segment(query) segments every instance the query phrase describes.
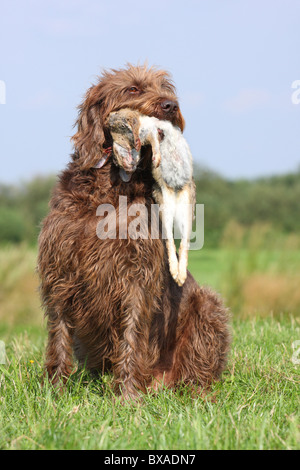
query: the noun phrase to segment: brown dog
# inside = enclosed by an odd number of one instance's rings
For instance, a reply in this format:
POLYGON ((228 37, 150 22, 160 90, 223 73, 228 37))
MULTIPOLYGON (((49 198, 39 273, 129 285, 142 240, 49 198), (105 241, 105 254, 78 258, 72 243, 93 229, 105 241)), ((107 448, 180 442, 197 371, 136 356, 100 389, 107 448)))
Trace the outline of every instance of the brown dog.
POLYGON ((225 365, 229 346, 228 315, 221 302, 215 294, 206 288, 200 288, 189 273, 183 288, 177 285, 169 274, 165 245, 161 239, 152 239, 150 229, 148 238, 133 239, 121 236, 132 218, 120 208, 126 196, 128 214, 133 203, 140 203, 150 210, 153 200, 152 196, 153 178, 151 172, 151 147, 142 147, 140 164, 128 183, 124 183, 119 176, 119 169, 110 157, 112 142, 109 130, 104 124, 110 112, 128 107, 146 115, 169 121, 183 130, 184 124, 173 85, 167 73, 151 68, 129 66, 125 69, 105 72, 96 84, 89 89, 79 111, 78 128, 73 140, 75 148, 72 161, 61 175, 52 197, 49 214, 44 221, 39 240, 39 254, 38 267, 41 280, 41 294, 48 321, 49 336, 46 357, 46 371, 54 384, 64 382, 73 370, 73 350, 78 361, 93 371, 112 371, 116 391, 127 397, 133 397, 162 381, 172 387, 184 383, 206 388, 219 377, 225 365), (96 232, 98 222, 97 207, 104 204, 115 208, 117 216, 116 237, 99 239, 96 232))

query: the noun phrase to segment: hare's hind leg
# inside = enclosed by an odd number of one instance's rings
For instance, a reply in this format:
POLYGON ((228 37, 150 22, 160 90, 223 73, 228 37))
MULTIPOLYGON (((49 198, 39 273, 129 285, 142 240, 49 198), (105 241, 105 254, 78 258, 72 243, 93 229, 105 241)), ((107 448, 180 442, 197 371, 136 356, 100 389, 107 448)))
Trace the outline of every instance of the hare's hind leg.
POLYGON ((182 286, 186 279, 187 275, 188 257, 188 253, 190 242, 190 237, 192 228, 193 212, 193 205, 191 202, 190 188, 186 186, 186 188, 179 192, 177 196, 176 205, 176 209, 175 220, 180 232, 181 237, 181 241, 179 249, 179 257, 178 274, 177 281, 178 285, 182 286))
POLYGON ((177 283, 178 271, 178 260, 173 235, 173 228, 176 210, 176 202, 175 193, 168 188, 164 187, 159 195, 156 194, 155 198, 160 205, 161 217, 162 219, 163 237, 166 241, 166 245, 168 257, 169 269, 173 278, 177 283))

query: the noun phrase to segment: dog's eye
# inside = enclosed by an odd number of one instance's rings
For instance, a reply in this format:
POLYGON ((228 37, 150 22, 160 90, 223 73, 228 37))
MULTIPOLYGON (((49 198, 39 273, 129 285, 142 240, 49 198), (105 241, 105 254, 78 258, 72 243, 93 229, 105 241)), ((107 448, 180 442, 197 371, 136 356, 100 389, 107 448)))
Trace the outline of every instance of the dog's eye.
POLYGON ((128 89, 129 92, 135 94, 133 93, 138 93, 139 91, 137 87, 133 86, 128 89))

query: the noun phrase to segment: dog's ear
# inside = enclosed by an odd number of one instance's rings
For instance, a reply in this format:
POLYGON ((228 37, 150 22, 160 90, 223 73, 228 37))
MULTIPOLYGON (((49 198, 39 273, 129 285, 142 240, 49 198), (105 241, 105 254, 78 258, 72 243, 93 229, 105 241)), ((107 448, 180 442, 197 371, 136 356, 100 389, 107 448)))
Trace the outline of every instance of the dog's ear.
POLYGON ((182 115, 180 109, 178 112, 178 125, 182 132, 183 132, 184 128, 185 128, 185 121, 182 115))
POLYGON ((103 146, 105 142, 105 136, 103 122, 103 116, 101 108, 101 102, 98 95, 96 86, 92 86, 87 92, 84 101, 79 107, 79 111, 78 118, 75 124, 77 127, 77 132, 72 138, 74 149, 73 160, 79 164, 80 168, 84 170, 96 166, 99 161, 103 156, 103 146))

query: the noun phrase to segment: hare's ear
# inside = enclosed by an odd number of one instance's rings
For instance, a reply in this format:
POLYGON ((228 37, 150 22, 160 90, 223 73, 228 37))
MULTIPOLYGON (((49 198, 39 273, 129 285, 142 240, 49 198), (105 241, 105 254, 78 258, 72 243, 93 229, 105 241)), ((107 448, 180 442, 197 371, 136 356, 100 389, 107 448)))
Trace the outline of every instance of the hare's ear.
POLYGON ((75 125, 77 125, 77 132, 72 138, 74 149, 73 159, 78 163, 81 169, 88 169, 97 165, 97 164, 103 156, 103 147, 105 140, 105 136, 103 124, 103 120, 101 110, 101 103, 95 101, 93 94, 93 86, 87 93, 84 101, 80 107, 79 105, 79 114, 75 125))

